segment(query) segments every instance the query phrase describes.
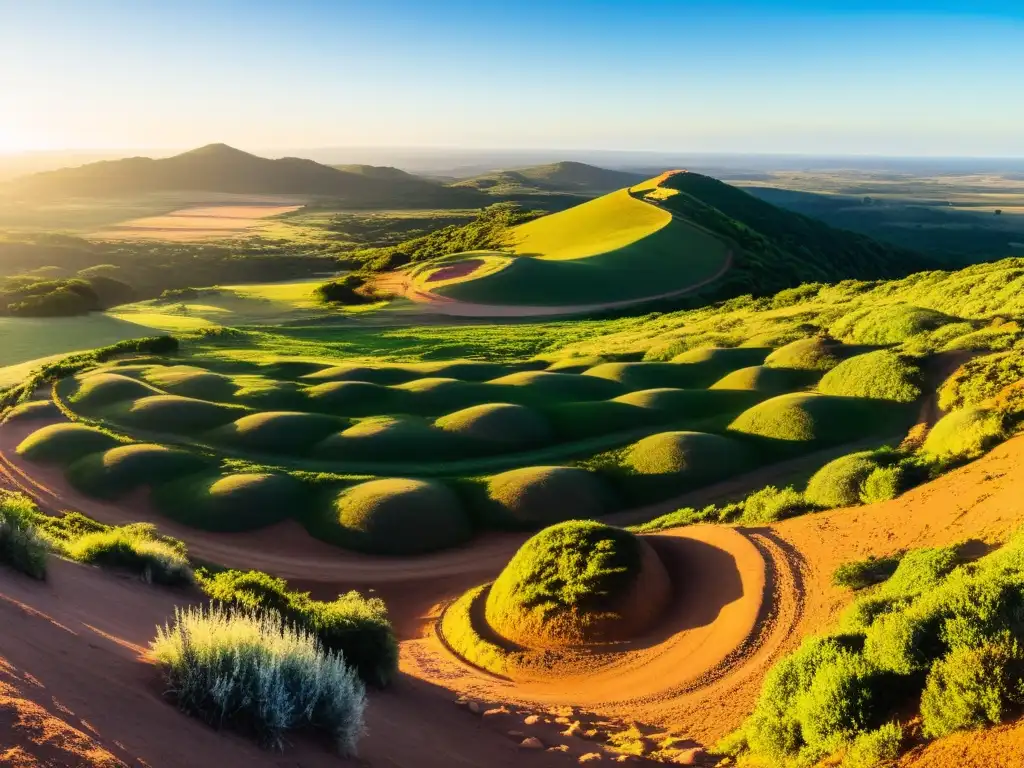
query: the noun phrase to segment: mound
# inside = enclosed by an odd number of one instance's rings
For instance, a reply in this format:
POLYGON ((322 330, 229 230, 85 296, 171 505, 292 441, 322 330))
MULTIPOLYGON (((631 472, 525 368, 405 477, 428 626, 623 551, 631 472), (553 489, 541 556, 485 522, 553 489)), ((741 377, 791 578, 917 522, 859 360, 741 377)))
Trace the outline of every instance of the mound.
POLYGON ((309 523, 310 532, 317 537, 341 546, 375 554, 396 555, 414 555, 452 547, 464 542, 472 535, 469 521, 456 494, 441 482, 397 478, 368 481, 342 490, 320 516, 309 523))
POLYGON ((644 409, 657 411, 671 417, 690 417, 696 420, 709 418, 721 414, 736 414, 746 409, 761 399, 756 393, 745 391, 661 388, 636 391, 616 398, 613 402, 623 403, 644 409))
POLYGON ((842 362, 826 374, 819 383, 818 390, 823 394, 841 396, 883 399, 907 403, 917 400, 921 393, 921 373, 919 368, 893 352, 886 350, 879 350, 853 357, 842 362))
POLYGON ((216 401, 230 398, 237 388, 230 377, 193 366, 179 365, 177 366, 155 366, 145 371, 142 377, 147 381, 171 393, 198 399, 216 401))
POLYGON ((845 398, 807 393, 795 393, 772 398, 757 405, 741 414, 728 426, 731 431, 777 441, 793 443, 836 444, 885 432, 894 434, 899 431, 908 412, 898 404, 855 398, 845 398))
POLYGON ((523 371, 488 381, 489 385, 526 388, 528 398, 535 400, 568 401, 597 400, 613 397, 623 391, 622 387, 608 381, 572 374, 541 371, 523 371))
POLYGON ((73 403, 87 409, 103 407, 112 404, 153 395, 163 394, 157 389, 133 378, 113 373, 96 373, 79 377, 77 391, 68 399, 73 403))
POLYGON ((248 450, 282 454, 306 452, 326 437, 348 426, 349 421, 327 415, 296 412, 275 412, 271 411, 249 415, 213 431, 209 436, 215 441, 248 450))
POLYGON ((102 452, 123 444, 118 439, 98 429, 75 423, 59 423, 46 426, 30 434, 17 447, 16 452, 30 461, 67 464, 89 454, 102 452))
POLYGON ((861 490, 865 480, 879 465, 873 451, 864 451, 837 458, 824 466, 811 477, 805 493, 806 500, 811 504, 828 509, 855 505, 860 502, 861 490))
POLYGON ((521 449, 545 444, 552 439, 551 428, 542 415, 525 406, 505 403, 488 403, 460 410, 437 419, 433 424, 438 428, 482 443, 500 447, 506 450, 521 449))
POLYGON ((694 484, 704 484, 741 472, 749 466, 746 447, 734 440, 723 436, 698 432, 674 431, 652 435, 633 444, 626 449, 623 456, 623 466, 633 473, 641 475, 673 475, 677 479, 685 478, 694 484))
POLYGON ((312 452, 314 456, 325 459, 372 462, 379 461, 393 462, 410 461, 432 462, 466 457, 473 454, 473 446, 464 442, 457 436, 434 428, 424 420, 414 417, 371 417, 362 421, 338 434, 334 434, 321 441, 312 452))
POLYGON ((659 423, 664 420, 664 415, 658 411, 639 407, 615 400, 562 403, 543 409, 557 437, 563 441, 572 441, 630 431, 659 423))
POLYGON ((885 345, 901 343, 914 336, 926 333, 958 319, 935 310, 901 303, 875 306, 847 314, 834 323, 829 332, 835 337, 850 343, 885 345))
POLYGON ((493 399, 493 388, 479 382, 468 382, 453 378, 432 377, 413 380, 401 385, 396 385, 393 389, 411 393, 415 396, 403 399, 407 401, 406 410, 421 414, 440 414, 447 413, 474 405, 485 403, 493 399))
POLYGON ((821 375, 821 371, 802 369, 793 369, 758 365, 739 369, 728 374, 710 386, 711 390, 743 390, 769 394, 781 394, 805 388, 814 384, 821 375))
POLYGON ((597 518, 613 511, 614 503, 609 489, 598 475, 580 468, 556 467, 529 467, 511 470, 488 478, 486 484, 489 512, 498 523, 517 527, 522 526, 548 525, 571 518, 597 518))
POLYGON ((375 383, 360 381, 333 381, 310 387, 306 390, 306 395, 313 408, 351 416, 373 415, 395 408, 401 407, 401 403, 406 400, 405 392, 375 383))
POLYGON ((438 362, 411 364, 406 367, 420 375, 426 374, 432 377, 452 378, 470 382, 481 382, 512 373, 523 367, 496 363, 472 361, 456 361, 452 362, 438 362))
POLYGON ((571 357, 556 361, 550 364, 545 370, 549 372, 574 373, 581 373, 586 370, 600 365, 608 361, 605 357, 594 355, 587 356, 571 357))
POLYGON ((629 639, 639 635, 652 626, 665 609, 671 597, 671 585, 663 564, 647 543, 624 530, 589 521, 569 521, 544 529, 524 544, 491 586, 485 603, 485 617, 491 628, 506 639, 527 647, 560 648, 629 639))
POLYGON ((130 444, 116 447, 101 453, 88 454, 68 466, 67 475, 69 482, 85 494, 102 498, 115 498, 142 486, 149 486, 174 480, 209 467, 212 461, 187 451, 152 444, 130 444))
POLYGON ((764 365, 773 368, 781 368, 826 371, 836 366, 840 361, 836 348, 840 346, 817 337, 813 337, 792 342, 772 352, 765 360, 764 365))
POLYGON ((199 529, 218 532, 234 532, 254 530, 277 523, 303 510, 309 503, 310 494, 304 484, 289 475, 262 473, 224 474, 199 474, 157 486, 154 490, 152 498, 158 510, 167 517, 199 529))
POLYGON ((367 382, 380 385, 389 385, 403 383, 417 377, 417 373, 401 367, 373 367, 356 364, 348 364, 319 370, 302 376, 303 379, 314 383, 331 382, 367 382))
POLYGON ((301 410, 308 405, 305 387, 295 382, 274 380, 259 376, 242 376, 235 379, 238 388, 234 391, 232 399, 248 406, 263 410, 288 411, 301 410))
POLYGON ((729 371, 762 364, 771 350, 767 348, 749 347, 734 347, 730 348, 705 346, 695 348, 679 354, 671 359, 671 363, 698 364, 704 364, 722 371, 729 371))
POLYGON ((720 376, 721 371, 713 371, 704 365, 655 362, 616 362, 599 365, 584 372, 583 376, 595 377, 617 382, 628 391, 661 388, 703 388, 720 376))
POLYGON ((333 367, 322 363, 300 360, 280 360, 275 362, 261 365, 256 369, 258 373, 272 379, 292 380, 301 378, 317 372, 323 371, 333 367))
POLYGON ((981 407, 972 407, 951 412, 938 421, 929 433, 922 448, 925 453, 941 458, 968 459, 977 457, 1005 436, 1004 416, 996 411, 981 407))
POLYGON ((160 395, 141 398, 130 403, 119 404, 106 408, 102 415, 113 422, 148 431, 190 435, 211 430, 235 420, 241 415, 250 412, 246 409, 173 395, 160 395))
POLYGON ((60 417, 61 411, 53 401, 48 399, 23 402, 8 409, 3 417, 2 423, 60 417))

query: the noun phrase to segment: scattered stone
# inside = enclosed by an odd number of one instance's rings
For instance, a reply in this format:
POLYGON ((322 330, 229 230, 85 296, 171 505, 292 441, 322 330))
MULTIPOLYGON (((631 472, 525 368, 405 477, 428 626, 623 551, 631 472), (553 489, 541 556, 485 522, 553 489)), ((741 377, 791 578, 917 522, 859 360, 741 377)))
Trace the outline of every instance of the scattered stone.
POLYGON ((544 747, 543 743, 537 737, 526 737, 520 744, 520 748, 534 750, 539 749, 543 749, 544 747))
POLYGON ((558 724, 568 725, 572 722, 569 717, 560 716, 555 718, 554 722, 558 724))
POLYGON ((568 753, 569 749, 568 745, 562 744, 550 747, 545 751, 551 752, 568 753))
POLYGON ((682 765, 699 765, 708 760, 708 753, 703 749, 698 747, 682 750, 681 749, 672 762, 682 765))
POLYGON ((582 727, 579 721, 575 721, 570 724, 568 728, 561 732, 561 735, 567 737, 576 736, 581 733, 582 727))
POLYGON ((536 715, 528 715, 524 720, 525 725, 531 726, 537 724, 540 720, 540 716, 536 715))
POLYGON ((483 712, 483 708, 478 702, 474 701, 469 701, 467 707, 467 709, 472 713, 480 716, 483 712))
POLYGON ((521 731, 515 730, 510 730, 506 733, 510 738, 521 741, 525 737, 525 733, 521 731))
POLYGON ((615 762, 624 763, 639 762, 639 758, 634 755, 630 755, 624 754, 618 756, 615 760, 615 762))
POLYGON ((466 697, 460 697, 455 700, 455 705, 462 707, 467 707, 470 702, 466 697))
POLYGON ((505 714, 509 714, 509 710, 504 706, 489 709, 483 712, 483 716, 487 717, 505 714))
POLYGON ((578 763, 588 763, 602 760, 603 758, 600 753, 592 752, 594 753, 588 753, 581 755, 578 759, 578 763))
POLYGON ((596 728, 591 728, 580 733, 580 737, 590 740, 603 740, 606 735, 596 728))

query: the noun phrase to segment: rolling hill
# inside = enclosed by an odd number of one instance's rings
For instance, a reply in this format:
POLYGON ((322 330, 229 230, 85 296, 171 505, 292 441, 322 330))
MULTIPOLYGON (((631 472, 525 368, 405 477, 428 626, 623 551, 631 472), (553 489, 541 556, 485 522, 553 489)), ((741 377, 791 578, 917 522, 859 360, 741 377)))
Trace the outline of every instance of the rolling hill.
POLYGON ((589 195, 611 191, 638 183, 645 178, 640 174, 606 169, 583 163, 566 161, 518 169, 499 170, 460 181, 451 186, 458 188, 472 188, 495 195, 558 193, 589 195))
POLYGON ((238 150, 223 144, 212 144, 162 160, 140 157, 100 162, 32 175, 13 182, 7 187, 16 194, 35 198, 120 197, 157 192, 186 191, 313 196, 340 199, 347 204, 365 206, 373 205, 480 206, 482 196, 473 189, 451 189, 441 184, 390 169, 363 167, 336 168, 300 158, 267 159, 238 150))
POLYGON ((808 282, 851 279, 869 280, 896 277, 933 266, 924 256, 847 232, 769 204, 710 177, 684 172, 670 173, 511 229, 504 250, 463 254, 422 265, 412 272, 418 290, 473 304, 553 307, 619 304, 699 292, 702 302, 744 294, 764 295, 808 282))

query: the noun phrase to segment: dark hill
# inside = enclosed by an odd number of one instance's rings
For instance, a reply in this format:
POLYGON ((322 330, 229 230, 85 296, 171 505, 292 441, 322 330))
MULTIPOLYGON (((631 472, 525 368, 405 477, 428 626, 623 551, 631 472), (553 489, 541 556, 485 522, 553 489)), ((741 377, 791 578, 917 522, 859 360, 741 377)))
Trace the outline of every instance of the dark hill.
POLYGON ((480 205, 482 196, 472 190, 453 190, 441 184, 406 174, 375 174, 342 170, 301 158, 266 159, 221 144, 212 144, 170 158, 156 159, 140 157, 100 162, 33 175, 13 182, 11 187, 19 194, 43 198, 128 196, 136 194, 166 191, 197 191, 248 194, 280 194, 331 197, 356 205, 387 205, 400 204, 429 206, 480 205))
POLYGON ((497 171, 457 182, 453 187, 467 187, 501 195, 544 192, 549 193, 596 194, 607 192, 633 185, 645 179, 644 175, 602 168, 582 163, 565 161, 556 163, 519 169, 497 171))

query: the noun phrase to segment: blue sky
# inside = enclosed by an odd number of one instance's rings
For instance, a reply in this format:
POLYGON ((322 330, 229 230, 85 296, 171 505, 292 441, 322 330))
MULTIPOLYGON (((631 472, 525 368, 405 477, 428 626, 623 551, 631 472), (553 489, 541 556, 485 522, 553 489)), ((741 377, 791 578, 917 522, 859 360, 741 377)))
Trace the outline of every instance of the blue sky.
POLYGON ((936 0, 693 3, 682 0, 469 2, 465 0, 294 0, 287 2, 100 0, 0 0, 0 149, 186 147, 220 141, 251 149, 339 146, 427 146, 918 155, 1024 155, 1024 2, 936 0))

